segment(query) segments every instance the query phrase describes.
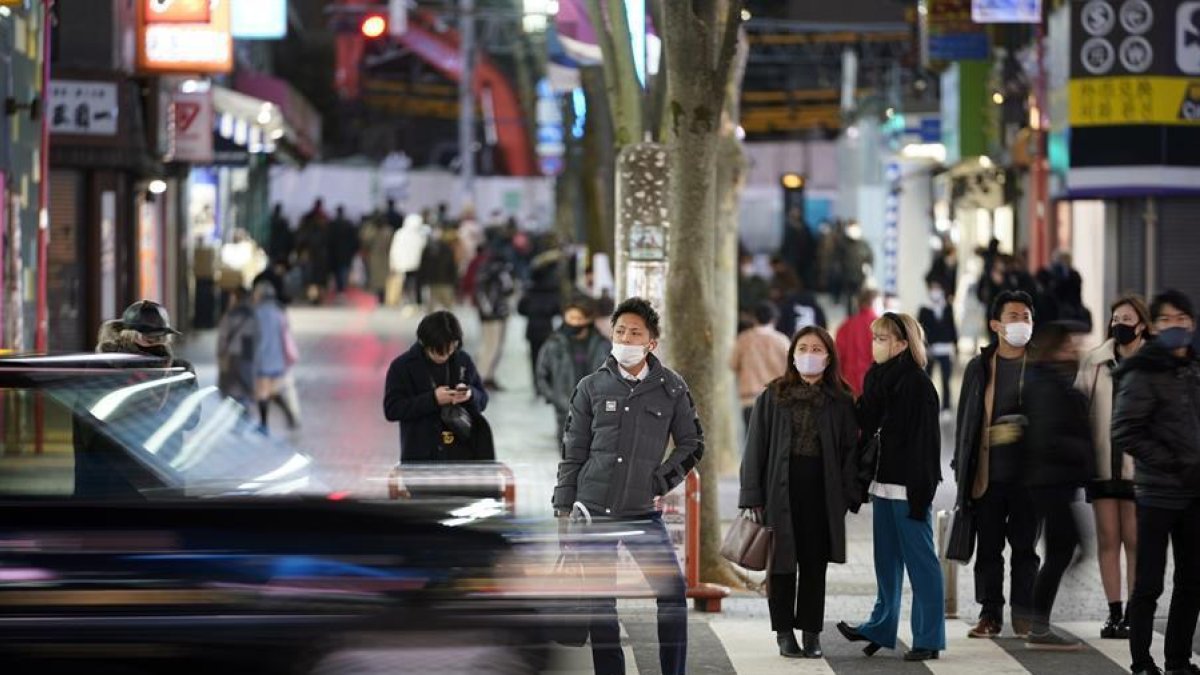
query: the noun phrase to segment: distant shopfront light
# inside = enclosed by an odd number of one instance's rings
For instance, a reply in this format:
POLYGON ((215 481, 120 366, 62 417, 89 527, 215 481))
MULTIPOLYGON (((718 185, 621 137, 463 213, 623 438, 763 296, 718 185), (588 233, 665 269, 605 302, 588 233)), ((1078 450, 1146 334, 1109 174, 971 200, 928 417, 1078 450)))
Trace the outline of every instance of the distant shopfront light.
POLYGON ((168 186, 164 180, 156 179, 150 182, 148 186, 148 190, 151 194, 160 195, 166 192, 168 186))

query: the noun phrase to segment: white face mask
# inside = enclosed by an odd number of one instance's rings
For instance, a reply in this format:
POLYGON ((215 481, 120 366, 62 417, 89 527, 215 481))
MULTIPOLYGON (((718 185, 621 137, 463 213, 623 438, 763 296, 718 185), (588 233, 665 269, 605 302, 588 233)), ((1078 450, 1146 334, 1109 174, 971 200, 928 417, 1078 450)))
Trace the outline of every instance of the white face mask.
POLYGON ((1004 338, 1007 343, 1014 347, 1023 347, 1027 345, 1031 338, 1033 331, 1033 326, 1029 323, 1020 322, 1004 324, 1004 338))
POLYGON ((646 357, 646 346, 640 345, 629 345, 613 343, 611 353, 615 359, 622 367, 629 368, 642 362, 646 357))
POLYGON ((945 299, 945 295, 943 290, 939 289, 934 289, 930 291, 930 298, 933 303, 937 304, 941 304, 945 299))
POLYGON ((797 370, 801 375, 808 376, 815 376, 823 373, 826 367, 827 361, 827 355, 814 353, 796 353, 794 356, 794 364, 797 370))

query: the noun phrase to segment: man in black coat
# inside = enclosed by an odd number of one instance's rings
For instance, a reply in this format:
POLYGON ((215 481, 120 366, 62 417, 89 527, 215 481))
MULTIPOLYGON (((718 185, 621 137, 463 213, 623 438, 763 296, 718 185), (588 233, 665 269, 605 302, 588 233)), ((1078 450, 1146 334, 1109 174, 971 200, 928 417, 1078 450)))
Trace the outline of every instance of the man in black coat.
POLYGON ((952 464, 958 484, 958 503, 973 509, 978 533, 975 572, 976 600, 981 606, 980 620, 968 633, 970 638, 998 638, 1003 625, 1004 548, 1006 539, 1011 549, 1011 598, 1014 634, 1024 639, 1029 635, 1034 583, 1040 562, 1036 551, 1037 523, 1027 488, 1023 482, 1022 451, 1027 423, 1022 408, 1027 366, 1026 347, 1033 333, 1033 299, 1022 291, 1001 291, 991 305, 989 328, 998 338, 969 363, 964 374, 959 403, 955 457, 952 464))
POLYGON ((1162 674, 1150 653, 1157 602, 1162 593, 1168 542, 1173 546, 1176 571, 1165 640, 1166 673, 1174 675, 1196 673, 1189 663, 1200 607, 1200 400, 1200 363, 1194 350, 1195 312, 1191 299, 1179 291, 1167 290, 1155 297, 1150 307, 1155 338, 1116 369, 1117 393, 1113 416, 1113 444, 1134 458, 1138 540, 1136 576, 1128 608, 1132 673, 1162 674))
POLYGON ((417 327, 417 342, 409 351, 394 360, 388 369, 383 406, 387 421, 400 423, 401 463, 440 461, 494 461, 494 449, 490 430, 482 415, 487 405, 488 397, 472 360, 461 348, 463 333, 457 318, 451 312, 439 311, 426 316, 417 327), (469 418, 464 427, 449 409, 459 407, 469 418))

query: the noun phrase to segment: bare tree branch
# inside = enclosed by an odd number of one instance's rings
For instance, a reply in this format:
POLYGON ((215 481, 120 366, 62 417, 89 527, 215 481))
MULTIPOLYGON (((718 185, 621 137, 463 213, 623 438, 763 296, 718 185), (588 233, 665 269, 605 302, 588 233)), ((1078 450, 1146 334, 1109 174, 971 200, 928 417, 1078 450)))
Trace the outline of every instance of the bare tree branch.
POLYGON ((715 82, 724 88, 729 80, 732 63, 737 54, 738 46, 738 38, 742 23, 741 16, 743 4, 742 0, 726 0, 722 39, 718 47, 718 60, 713 74, 715 82))

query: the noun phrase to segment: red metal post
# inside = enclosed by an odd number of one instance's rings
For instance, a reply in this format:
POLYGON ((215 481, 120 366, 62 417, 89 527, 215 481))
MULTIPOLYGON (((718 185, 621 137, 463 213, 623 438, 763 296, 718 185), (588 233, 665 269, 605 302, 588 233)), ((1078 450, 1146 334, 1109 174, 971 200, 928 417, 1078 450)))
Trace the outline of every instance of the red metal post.
POLYGON ((723 598, 730 594, 730 589, 720 585, 700 582, 700 547, 701 483, 698 470, 692 470, 686 478, 686 550, 685 573, 687 585, 687 597, 692 598, 695 608, 702 612, 720 612, 723 598))
MULTIPOLYGON (((42 0, 43 14, 41 23, 42 35, 41 55, 42 61, 41 97, 42 101, 40 118, 41 130, 41 142, 39 156, 39 197, 37 249, 38 264, 37 275, 37 295, 35 337, 35 350, 44 353, 48 351, 48 269, 49 221, 48 209, 50 172, 49 109, 49 99, 51 48, 51 23, 54 0, 42 0)), ((40 391, 35 394, 34 409, 35 453, 41 454, 44 446, 44 398, 40 391)))

